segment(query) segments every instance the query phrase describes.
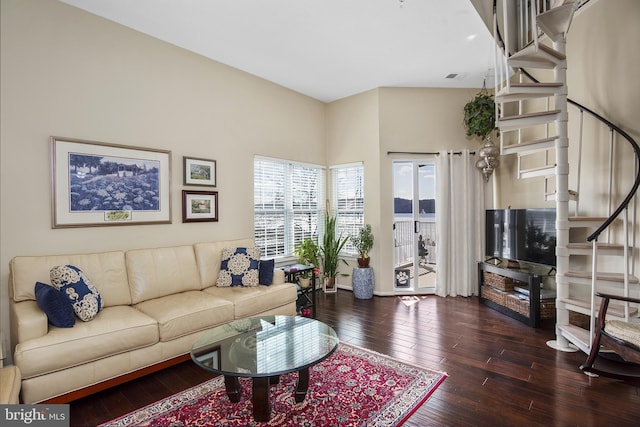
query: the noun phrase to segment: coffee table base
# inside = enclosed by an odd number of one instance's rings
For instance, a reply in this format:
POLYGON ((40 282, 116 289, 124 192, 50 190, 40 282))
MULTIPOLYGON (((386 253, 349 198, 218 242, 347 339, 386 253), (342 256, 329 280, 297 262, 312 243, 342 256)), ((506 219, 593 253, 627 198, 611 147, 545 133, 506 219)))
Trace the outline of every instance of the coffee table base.
MULTIPOLYGON (((252 394, 253 412, 254 420, 260 422, 269 421, 271 413, 270 390, 270 385, 279 383, 279 376, 271 377, 252 377, 252 394)), ((303 402, 307 394, 309 382, 309 369, 305 368, 298 371, 298 381, 294 395, 296 403, 303 402)), ((241 389, 239 377, 224 375, 225 385, 227 394, 231 402, 236 403, 240 401, 241 395, 241 389)))

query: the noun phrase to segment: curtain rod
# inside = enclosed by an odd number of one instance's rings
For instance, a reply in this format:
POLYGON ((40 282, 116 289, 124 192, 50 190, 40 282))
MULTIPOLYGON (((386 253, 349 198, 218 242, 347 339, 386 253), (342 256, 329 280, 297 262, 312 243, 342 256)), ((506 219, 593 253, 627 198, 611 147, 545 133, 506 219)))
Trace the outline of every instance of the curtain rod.
MULTIPOLYGON (((389 151, 388 150, 387 155, 397 154, 414 155, 438 155, 441 153, 437 152, 415 152, 393 151, 389 151)), ((461 155, 462 154, 461 150, 456 152, 447 152, 447 154, 461 155)), ((470 154, 472 155, 476 155, 475 151, 471 151, 470 154)))

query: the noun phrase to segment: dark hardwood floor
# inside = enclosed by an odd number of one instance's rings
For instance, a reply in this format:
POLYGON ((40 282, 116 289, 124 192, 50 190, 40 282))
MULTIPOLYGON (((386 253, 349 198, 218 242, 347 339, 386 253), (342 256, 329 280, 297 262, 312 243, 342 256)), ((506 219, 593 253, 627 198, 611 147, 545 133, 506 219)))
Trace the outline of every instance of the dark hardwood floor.
MULTIPOLYGON (((555 351, 545 345, 546 341, 554 338, 552 324, 535 330, 480 304, 477 298, 422 296, 412 305, 398 297, 375 297, 371 300, 355 300, 351 292, 340 290, 335 294, 319 294, 317 318, 334 327, 341 340, 432 369, 446 372, 448 377, 429 399, 404 425, 415 426, 640 426, 640 391, 638 387, 604 378, 590 378, 577 368, 587 358, 582 352, 566 353, 555 351)), ((187 362, 71 403, 71 426, 93 426, 117 417, 203 381, 211 377, 192 363, 187 362)))

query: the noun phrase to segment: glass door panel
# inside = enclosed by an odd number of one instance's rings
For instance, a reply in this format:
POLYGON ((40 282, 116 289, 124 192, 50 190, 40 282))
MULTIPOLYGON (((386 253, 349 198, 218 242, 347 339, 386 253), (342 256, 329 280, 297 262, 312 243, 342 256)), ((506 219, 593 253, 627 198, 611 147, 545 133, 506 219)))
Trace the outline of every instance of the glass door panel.
POLYGON ((421 161, 398 161, 393 163, 394 189, 394 224, 393 228, 394 238, 394 285, 396 290, 418 291, 422 293, 435 293, 436 244, 435 215, 435 166, 433 161, 421 161))

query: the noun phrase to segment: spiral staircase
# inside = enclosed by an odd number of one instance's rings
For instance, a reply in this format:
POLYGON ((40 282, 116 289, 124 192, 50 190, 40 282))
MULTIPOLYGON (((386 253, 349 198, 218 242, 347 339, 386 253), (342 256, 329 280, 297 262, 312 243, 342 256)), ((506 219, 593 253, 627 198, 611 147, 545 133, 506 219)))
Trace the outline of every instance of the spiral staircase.
MULTIPOLYGON (((589 353, 599 301, 594 294, 598 291, 627 296, 639 296, 640 282, 634 274, 636 243, 636 192, 640 183, 639 165, 640 147, 630 136, 607 119, 568 98, 566 46, 566 36, 577 10, 589 1, 569 0, 542 1, 494 0, 494 35, 498 51, 495 55, 497 122, 500 132, 501 155, 516 155, 518 179, 536 178, 544 183, 540 196, 555 201, 557 238, 556 247, 557 264, 556 339, 547 343, 550 347, 563 351, 581 351, 589 353), (590 216, 580 208, 580 200, 591 196, 580 192, 580 175, 596 169, 591 165, 582 165, 582 150, 585 114, 609 130, 610 146, 622 144, 635 156, 635 174, 623 200, 614 209, 614 184, 613 161, 608 164, 609 194, 605 215, 590 216), (575 313, 588 320, 586 327, 570 320, 575 313), (579 120, 579 126, 569 127, 569 117, 579 120), (572 153, 577 152, 577 160, 569 162, 571 139, 572 153), (531 73, 548 77, 545 81, 536 80, 531 73), (516 46, 514 54, 507 46, 516 46)), ((627 320, 638 319, 638 308, 627 303, 609 308, 610 316, 627 320)))

